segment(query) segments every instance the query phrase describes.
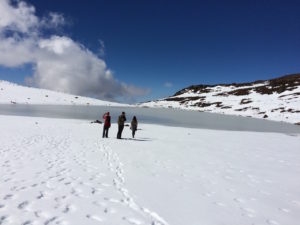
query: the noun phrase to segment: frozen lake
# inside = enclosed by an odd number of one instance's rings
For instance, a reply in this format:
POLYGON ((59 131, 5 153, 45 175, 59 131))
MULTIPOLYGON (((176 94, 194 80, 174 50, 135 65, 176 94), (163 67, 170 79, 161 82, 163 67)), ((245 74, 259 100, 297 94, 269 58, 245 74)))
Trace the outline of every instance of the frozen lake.
POLYGON ((300 133, 300 126, 290 124, 281 122, 276 122, 260 119, 248 118, 236 116, 225 115, 210 113, 172 109, 145 108, 135 107, 122 107, 100 106, 80 106, 36 105, 11 105, 0 105, 0 114, 5 115, 11 115, 45 117, 80 119, 92 121, 97 119, 102 120, 103 113, 110 111, 112 118, 112 122, 117 122, 117 118, 123 110, 126 112, 127 122, 130 122, 133 116, 136 115, 140 124, 145 123, 184 127, 223 130, 248 131, 265 132, 294 133, 300 133))

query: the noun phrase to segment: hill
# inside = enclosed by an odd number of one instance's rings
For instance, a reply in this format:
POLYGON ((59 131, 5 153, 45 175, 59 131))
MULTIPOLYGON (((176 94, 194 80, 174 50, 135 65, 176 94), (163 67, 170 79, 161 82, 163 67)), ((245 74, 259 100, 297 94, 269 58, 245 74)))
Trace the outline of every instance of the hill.
POLYGON ((98 99, 86 97, 53 91, 44 89, 40 89, 31 87, 27 87, 19 85, 6 81, 0 80, 0 104, 36 104, 59 105, 94 105, 117 106, 127 106, 127 105, 114 102, 100 100, 98 99))
POLYGON ((148 107, 162 107, 186 109, 243 116, 289 122, 291 123, 300 124, 300 74, 293 74, 274 79, 266 80, 262 80, 246 83, 219 84, 213 85, 192 85, 177 92, 172 96, 159 100, 142 103, 141 106, 148 107))

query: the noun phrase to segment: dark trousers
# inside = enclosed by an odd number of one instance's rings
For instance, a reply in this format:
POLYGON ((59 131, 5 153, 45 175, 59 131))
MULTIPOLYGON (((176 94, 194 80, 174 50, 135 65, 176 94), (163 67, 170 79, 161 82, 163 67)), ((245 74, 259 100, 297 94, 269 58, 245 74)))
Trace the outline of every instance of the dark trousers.
POLYGON ((104 138, 104 137, 108 138, 108 133, 109 127, 103 126, 103 133, 102 137, 104 138))
POLYGON ((137 129, 132 129, 132 137, 134 138, 136 130, 137 129))
POLYGON ((118 129, 117 138, 120 139, 121 139, 123 128, 124 130, 124 125, 118 125, 118 129))

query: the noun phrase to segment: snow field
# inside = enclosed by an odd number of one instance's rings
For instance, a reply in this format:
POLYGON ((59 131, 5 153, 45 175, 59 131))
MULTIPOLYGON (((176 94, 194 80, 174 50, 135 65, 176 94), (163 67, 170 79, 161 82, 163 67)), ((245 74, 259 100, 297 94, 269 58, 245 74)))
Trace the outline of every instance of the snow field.
POLYGON ((124 104, 113 102, 105 101, 93 98, 86 97, 59 92, 49 90, 23 86, 12 83, 4 80, 0 80, 0 104, 30 104, 53 105, 96 105, 119 106, 129 106, 128 104, 124 104))
MULTIPOLYGON (((145 145, 141 142, 136 143, 136 147, 129 148, 125 146, 119 147, 118 155, 125 162, 131 162, 124 164, 126 174, 135 174, 135 176, 130 176, 126 178, 128 189, 135 193, 137 199, 156 211, 171 224, 208 224, 212 225, 227 224, 247 224, 251 225, 272 224, 298 224, 300 208, 299 201, 300 180, 298 179, 300 171, 300 143, 299 136, 292 136, 284 134, 222 131, 194 129, 153 127, 151 134, 157 134, 150 144, 145 145), (145 191, 150 187, 151 191, 145 191)), ((116 149, 117 143, 111 143, 112 149, 116 149)))
POLYGON ((102 125, 88 123, 90 121, 6 116, 0 116, 0 225, 13 224, 27 225, 78 224, 149 224, 153 225, 182 224, 197 225, 201 224, 214 225, 228 224, 235 225, 297 225, 300 219, 300 142, 300 135, 284 134, 224 131, 158 126, 139 123, 141 130, 137 130, 136 139, 132 139, 129 128, 125 127, 122 140, 116 140, 117 124, 112 124, 108 139, 102 139, 102 125))
MULTIPOLYGON (((122 166, 118 158, 107 145, 99 141, 101 128, 84 122, 27 118, 29 119, 11 117, 11 122, 16 121, 15 126, 9 127, 5 132, 1 132, 1 158, 0 163, 1 167, 0 186, 1 191, 0 202, 0 224, 46 224, 99 224, 103 223, 108 224, 162 224, 159 219, 154 218, 151 211, 145 211, 130 198, 130 193, 123 187, 124 180, 122 166)), ((8 117, 1 117, 1 124, 4 124, 8 117)))

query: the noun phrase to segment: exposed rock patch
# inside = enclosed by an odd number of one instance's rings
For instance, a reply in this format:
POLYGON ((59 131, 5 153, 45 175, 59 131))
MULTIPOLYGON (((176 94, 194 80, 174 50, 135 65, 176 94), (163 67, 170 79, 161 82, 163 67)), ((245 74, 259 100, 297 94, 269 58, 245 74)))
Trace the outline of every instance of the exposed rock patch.
POLYGON ((249 99, 242 99, 240 103, 241 104, 248 104, 252 102, 252 100, 248 98, 249 99))

